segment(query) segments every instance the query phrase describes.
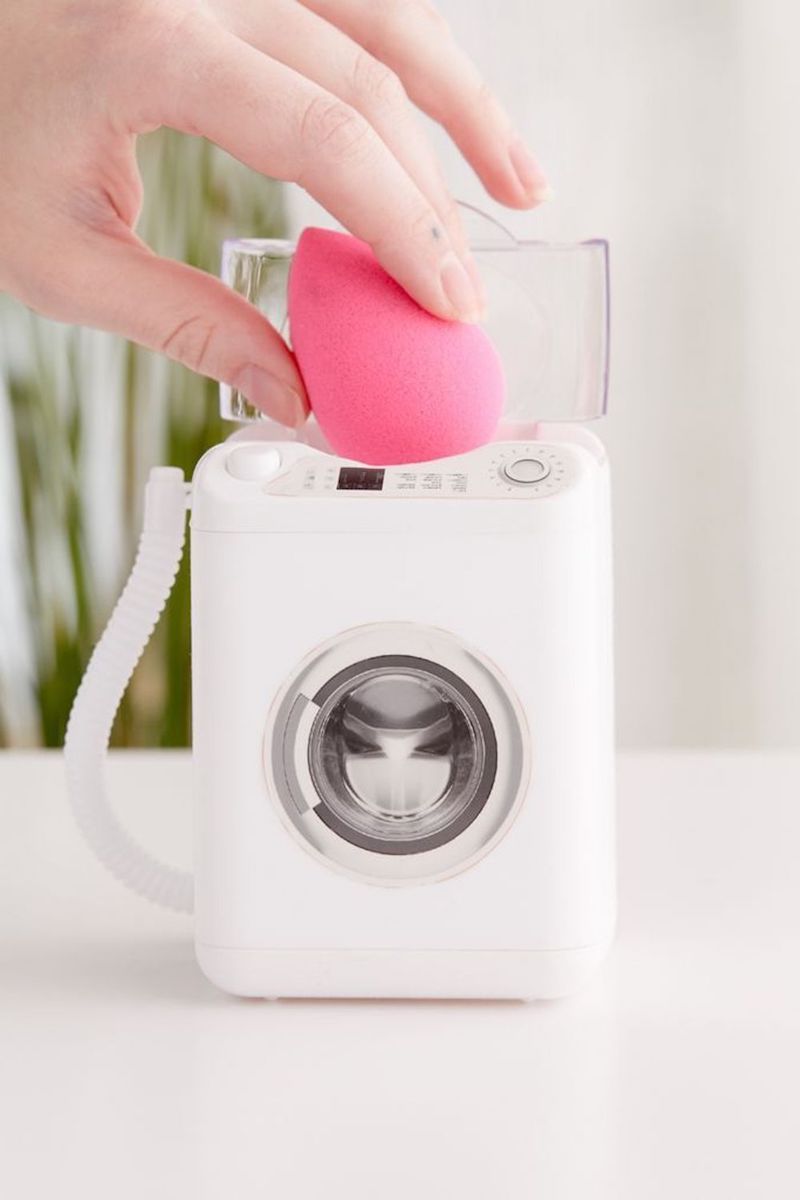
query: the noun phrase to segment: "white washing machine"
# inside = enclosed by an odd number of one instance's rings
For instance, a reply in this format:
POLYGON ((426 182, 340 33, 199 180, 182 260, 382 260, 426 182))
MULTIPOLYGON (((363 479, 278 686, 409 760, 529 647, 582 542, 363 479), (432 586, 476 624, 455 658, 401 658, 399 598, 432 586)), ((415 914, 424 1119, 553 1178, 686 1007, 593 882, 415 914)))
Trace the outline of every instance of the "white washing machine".
POLYGON ((551 997, 573 990, 596 968, 610 945, 615 917, 608 468, 600 442, 584 431, 561 428, 558 439, 499 442, 456 458, 404 467, 370 468, 301 445, 273 442, 258 429, 212 450, 199 464, 193 483, 192 542, 194 745, 196 777, 196 947, 204 973, 229 992, 261 996, 551 997))
MULTIPOLYGON (((552 998, 572 991, 591 975, 609 949, 615 921, 611 563, 608 466, 601 442, 580 423, 605 411, 608 343, 607 247, 601 241, 563 247, 503 238, 472 244, 489 294, 489 331, 507 370, 508 404, 496 442, 459 457, 402 466, 368 467, 330 454, 311 423, 298 439, 262 421, 241 396, 223 388, 224 415, 252 422, 200 460, 191 489, 192 649, 196 823, 194 877, 156 862, 120 828, 105 795, 101 767, 115 708, 171 588, 182 551, 187 495, 181 471, 156 468, 147 486, 145 526, 136 565, 76 698, 65 747, 70 797, 80 826, 97 855, 123 882, 150 899, 195 915, 196 955, 209 978, 230 992, 248 996, 552 998)), ((292 243, 244 240, 226 245, 223 274, 287 336, 285 295, 292 243)))

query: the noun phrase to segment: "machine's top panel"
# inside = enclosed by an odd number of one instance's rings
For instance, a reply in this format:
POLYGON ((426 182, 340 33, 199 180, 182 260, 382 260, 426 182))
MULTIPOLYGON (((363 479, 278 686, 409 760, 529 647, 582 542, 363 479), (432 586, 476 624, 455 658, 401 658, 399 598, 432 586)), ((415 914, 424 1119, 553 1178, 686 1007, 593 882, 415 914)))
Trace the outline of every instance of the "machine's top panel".
POLYGON ((605 487, 606 459, 599 441, 581 430, 577 443, 567 429, 558 440, 517 439, 493 443, 464 454, 424 463, 395 466, 360 464, 298 442, 277 442, 260 437, 235 438, 210 450, 196 467, 192 491, 192 530, 197 531, 372 532, 384 534, 415 530, 424 535, 435 531, 508 532, 572 520, 586 501, 591 509, 597 486, 605 487))
POLYGON ((570 455, 561 448, 533 442, 494 444, 465 455, 429 463, 384 467, 365 466, 313 451, 285 458, 275 446, 231 448, 226 468, 233 477, 261 483, 264 492, 273 496, 417 499, 495 498, 528 499, 550 496, 569 484, 572 475, 570 455))

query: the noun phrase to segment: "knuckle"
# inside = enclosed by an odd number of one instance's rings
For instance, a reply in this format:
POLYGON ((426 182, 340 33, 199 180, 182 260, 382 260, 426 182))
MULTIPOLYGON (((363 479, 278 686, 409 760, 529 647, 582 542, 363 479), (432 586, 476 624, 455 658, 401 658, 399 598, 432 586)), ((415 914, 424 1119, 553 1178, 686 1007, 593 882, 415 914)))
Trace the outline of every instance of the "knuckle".
POLYGON ((406 94, 399 77, 388 67, 366 51, 360 49, 354 62, 352 82, 354 96, 369 108, 375 107, 396 109, 405 102, 406 94))
POLYGON ((338 161, 347 161, 359 157, 369 149, 373 137, 371 128, 366 120, 350 106, 336 99, 323 95, 314 97, 307 106, 301 119, 301 138, 312 152, 321 154, 338 161))
POLYGON ((158 341, 158 351, 202 374, 210 374, 211 352, 216 332, 216 326, 214 322, 198 314, 177 320, 170 324, 158 341))
POLYGON ((112 6, 108 12, 108 22, 111 27, 121 18, 117 33, 123 45, 126 41, 130 43, 135 54, 144 54, 168 50, 174 53, 174 48, 180 38, 189 35, 198 18, 198 7, 189 0, 172 0, 166 5, 160 0, 128 0, 122 5, 112 6))
POLYGON ((157 0, 119 0, 113 5, 93 4, 90 19, 75 23, 76 40, 87 60, 86 70, 92 70, 107 86, 112 80, 118 94, 123 90, 133 89, 134 82, 141 79, 141 72, 146 66, 149 78, 153 76, 154 63, 157 70, 175 54, 175 46, 179 44, 193 17, 191 0, 171 0, 170 5, 157 0))

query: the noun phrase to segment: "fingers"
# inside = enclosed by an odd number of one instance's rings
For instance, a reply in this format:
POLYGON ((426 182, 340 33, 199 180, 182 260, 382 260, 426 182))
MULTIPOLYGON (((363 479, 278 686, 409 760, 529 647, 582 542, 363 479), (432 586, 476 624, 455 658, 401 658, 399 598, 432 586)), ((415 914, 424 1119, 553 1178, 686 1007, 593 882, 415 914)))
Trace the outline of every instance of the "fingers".
POLYGON ((184 54, 173 68, 179 75, 160 79, 162 120, 184 131, 204 135, 259 172, 301 184, 355 235, 369 243, 384 268, 423 306, 445 319, 477 320, 483 309, 476 285, 434 206, 395 158, 368 120, 352 107, 297 72, 253 48, 214 22, 197 16, 184 31, 184 54))
POLYGON ((466 239, 458 208, 448 190, 437 158, 397 75, 335 26, 293 0, 275 0, 267 7, 237 0, 216 0, 215 9, 229 29, 252 46, 310 79, 363 115, 437 212, 460 253, 466 251, 466 239))
POLYGON ((303 5, 337 26, 398 74, 413 102, 445 127, 494 198, 512 207, 532 207, 548 196, 549 190, 544 173, 523 142, 513 131, 510 119, 473 64, 456 43, 439 13, 425 0, 302 0, 303 5))
POLYGON ((256 406, 282 424, 298 427, 307 417, 308 404, 300 375, 287 345, 257 310, 219 280, 183 264, 157 257, 125 228, 118 235, 91 232, 79 243, 76 234, 72 235, 79 252, 69 276, 69 293, 22 297, 46 315, 118 333, 142 345, 165 354, 193 370, 236 387, 256 406))

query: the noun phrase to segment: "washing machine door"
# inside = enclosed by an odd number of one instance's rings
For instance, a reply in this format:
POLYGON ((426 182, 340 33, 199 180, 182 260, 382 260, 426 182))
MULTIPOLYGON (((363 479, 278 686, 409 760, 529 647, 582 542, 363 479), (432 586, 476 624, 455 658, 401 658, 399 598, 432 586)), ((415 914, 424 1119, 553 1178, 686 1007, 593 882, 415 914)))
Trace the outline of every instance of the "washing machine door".
POLYGON ((288 682, 270 720, 265 741, 265 764, 283 815, 306 846, 331 865, 378 883, 410 882, 454 874, 484 854, 508 826, 520 800, 526 772, 526 736, 520 707, 494 665, 447 633, 426 627, 392 624, 349 630, 311 655, 288 682))

